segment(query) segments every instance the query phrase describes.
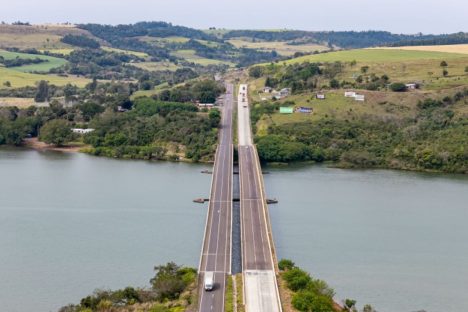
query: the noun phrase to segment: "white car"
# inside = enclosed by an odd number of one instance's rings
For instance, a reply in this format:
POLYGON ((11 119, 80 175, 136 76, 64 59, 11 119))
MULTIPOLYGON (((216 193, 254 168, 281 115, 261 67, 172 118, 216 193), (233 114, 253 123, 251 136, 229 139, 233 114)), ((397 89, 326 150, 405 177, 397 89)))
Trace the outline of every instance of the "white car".
POLYGON ((205 272, 204 277, 204 287, 205 291, 209 291, 213 290, 214 286, 214 272, 205 272))

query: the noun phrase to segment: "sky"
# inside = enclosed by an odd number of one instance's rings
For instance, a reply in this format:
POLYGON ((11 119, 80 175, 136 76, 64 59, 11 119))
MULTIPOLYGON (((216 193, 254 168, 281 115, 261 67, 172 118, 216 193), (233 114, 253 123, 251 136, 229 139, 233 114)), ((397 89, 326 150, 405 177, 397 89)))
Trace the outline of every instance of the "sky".
POLYGON ((81 23, 92 22, 106 24, 126 24, 141 21, 164 21, 179 25, 203 29, 211 27, 233 29, 280 29, 323 30, 383 30, 399 33, 411 34, 418 33, 451 33, 461 31, 468 31, 468 0, 288 0, 238 0, 234 1, 218 0, 53 0, 0 0, 0 21, 13 22, 18 20, 31 22, 35 24, 64 22, 81 23))

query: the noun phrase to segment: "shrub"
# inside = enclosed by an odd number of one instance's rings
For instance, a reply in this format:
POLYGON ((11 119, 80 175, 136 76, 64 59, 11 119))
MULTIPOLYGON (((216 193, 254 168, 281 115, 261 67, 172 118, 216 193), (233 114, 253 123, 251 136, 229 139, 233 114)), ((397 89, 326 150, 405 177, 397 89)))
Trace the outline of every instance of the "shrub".
POLYGON ((403 92, 407 90, 406 85, 403 83, 402 83, 396 82, 398 83, 393 83, 390 85, 390 89, 395 92, 403 92))
POLYGON ((293 269, 295 267, 295 263, 292 261, 288 259, 281 259, 278 264, 279 270, 284 271, 293 269))

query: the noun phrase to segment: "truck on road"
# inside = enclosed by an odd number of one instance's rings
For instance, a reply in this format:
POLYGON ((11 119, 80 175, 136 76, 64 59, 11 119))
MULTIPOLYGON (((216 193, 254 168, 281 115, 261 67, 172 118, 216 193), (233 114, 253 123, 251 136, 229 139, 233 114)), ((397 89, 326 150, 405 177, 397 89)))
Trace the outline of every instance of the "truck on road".
POLYGON ((213 290, 214 286, 214 272, 205 272, 204 277, 204 287, 205 291, 209 291, 213 290))

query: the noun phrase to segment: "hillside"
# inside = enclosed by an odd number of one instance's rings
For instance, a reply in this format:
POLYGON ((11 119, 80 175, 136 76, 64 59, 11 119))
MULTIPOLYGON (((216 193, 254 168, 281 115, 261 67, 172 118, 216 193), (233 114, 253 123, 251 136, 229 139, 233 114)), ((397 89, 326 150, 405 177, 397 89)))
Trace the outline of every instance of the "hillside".
POLYGON ((310 161, 320 162, 329 161, 344 167, 369 167, 466 173, 468 169, 468 55, 460 53, 374 49, 366 49, 326 53, 301 57, 283 62, 252 67, 250 71, 253 106, 252 115, 260 157, 265 161, 281 162, 310 161), (291 94, 283 96, 263 91, 265 86, 278 90, 289 87, 291 94), (348 90, 358 94, 361 98, 345 97, 348 90), (291 108, 297 112, 280 111, 281 106, 291 108))

